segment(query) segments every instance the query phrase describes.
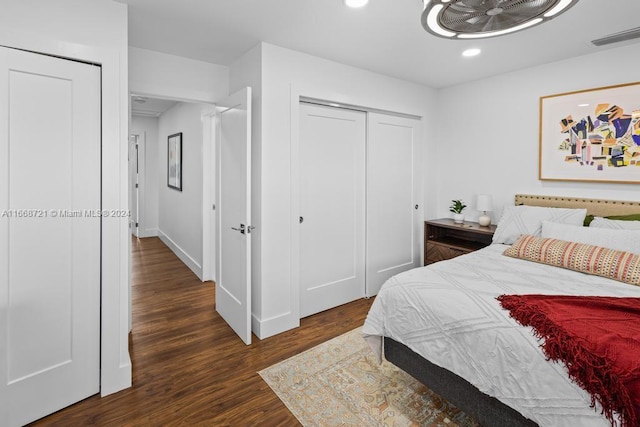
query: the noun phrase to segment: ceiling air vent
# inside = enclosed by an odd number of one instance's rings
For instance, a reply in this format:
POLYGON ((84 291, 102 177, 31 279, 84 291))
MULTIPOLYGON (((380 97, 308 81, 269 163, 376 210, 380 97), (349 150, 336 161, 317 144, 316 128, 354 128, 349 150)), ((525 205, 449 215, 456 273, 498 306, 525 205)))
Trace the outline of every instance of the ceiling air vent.
POLYGON ((601 46, 616 43, 633 39, 640 38, 640 27, 639 27, 624 31, 610 35, 591 41, 592 44, 596 46, 601 46))

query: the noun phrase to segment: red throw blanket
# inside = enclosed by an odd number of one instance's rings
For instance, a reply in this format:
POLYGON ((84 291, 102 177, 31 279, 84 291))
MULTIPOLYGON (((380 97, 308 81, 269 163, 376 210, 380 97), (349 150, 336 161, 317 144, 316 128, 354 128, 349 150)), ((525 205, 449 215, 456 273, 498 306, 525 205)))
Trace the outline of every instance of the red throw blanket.
POLYGON ((504 309, 509 310, 511 317, 524 326, 532 326, 536 336, 543 341, 540 345, 548 359, 565 363, 571 378, 591 395, 591 405, 595 406, 596 399, 600 404, 607 418, 614 426, 616 413, 623 427, 635 427, 639 425, 640 415, 640 298, 532 295, 502 295, 497 298, 504 309))

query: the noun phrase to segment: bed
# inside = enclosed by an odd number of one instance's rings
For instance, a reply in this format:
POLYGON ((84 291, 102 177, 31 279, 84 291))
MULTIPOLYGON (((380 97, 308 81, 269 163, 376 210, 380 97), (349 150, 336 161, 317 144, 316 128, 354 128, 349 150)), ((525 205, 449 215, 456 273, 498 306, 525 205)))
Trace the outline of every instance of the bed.
MULTIPOLYGON (((472 416, 483 426, 608 426, 612 424, 602 415, 599 407, 591 408, 591 396, 568 377, 564 365, 547 360, 530 328, 521 326, 500 307, 495 297, 505 294, 598 295, 621 297, 640 297, 640 287, 602 277, 504 256, 508 244, 493 244, 488 247, 472 253, 399 274, 386 282, 374 302, 363 328, 365 338, 375 351, 472 416)), ((588 215, 603 216, 637 214, 640 210, 640 202, 630 202, 543 196, 515 195, 515 205, 587 209, 588 215)))

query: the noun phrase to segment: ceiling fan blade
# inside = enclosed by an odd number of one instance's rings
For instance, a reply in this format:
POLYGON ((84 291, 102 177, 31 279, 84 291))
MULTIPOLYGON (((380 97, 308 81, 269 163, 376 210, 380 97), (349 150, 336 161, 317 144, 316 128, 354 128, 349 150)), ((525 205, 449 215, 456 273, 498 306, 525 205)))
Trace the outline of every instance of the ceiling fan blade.
POLYGON ((519 24, 521 20, 507 13, 504 13, 499 15, 495 15, 490 18, 482 28, 482 32, 496 31, 501 30, 507 27, 513 26, 519 24))
POLYGON ((478 16, 474 16, 470 17, 467 19, 465 19, 466 22, 474 26, 482 21, 486 21, 487 20, 487 16, 485 15, 482 15, 478 16))
POLYGON ((489 0, 485 2, 483 6, 484 10, 488 10, 496 8, 500 8, 504 9, 506 6, 507 2, 500 0, 489 0))
POLYGON ((495 27, 498 15, 493 15, 495 16, 488 16, 488 18, 482 26, 480 32, 487 32, 494 31, 496 27, 495 27))
POLYGON ((448 7, 449 11, 453 10, 457 12, 475 14, 480 13, 484 13, 485 9, 482 5, 483 1, 480 1, 478 5, 470 4, 469 0, 465 0, 463 3, 462 1, 453 3, 448 7))

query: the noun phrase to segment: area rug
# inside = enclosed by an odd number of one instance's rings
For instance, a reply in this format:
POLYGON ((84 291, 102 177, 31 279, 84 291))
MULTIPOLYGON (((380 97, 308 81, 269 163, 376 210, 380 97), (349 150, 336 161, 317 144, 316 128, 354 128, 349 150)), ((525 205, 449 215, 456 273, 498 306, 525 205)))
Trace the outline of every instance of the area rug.
POLYGON ((474 427, 479 425, 464 413, 438 396, 412 377, 388 362, 378 364, 375 357, 361 336, 361 328, 349 332, 259 372, 262 377, 304 427, 319 426, 395 426, 474 427))

